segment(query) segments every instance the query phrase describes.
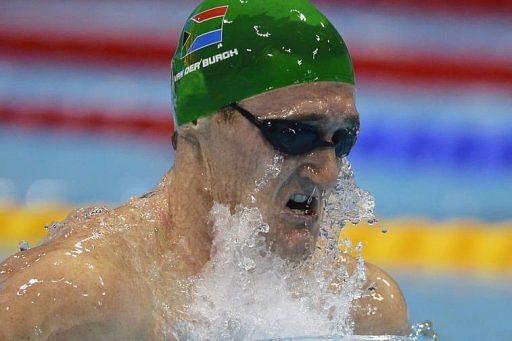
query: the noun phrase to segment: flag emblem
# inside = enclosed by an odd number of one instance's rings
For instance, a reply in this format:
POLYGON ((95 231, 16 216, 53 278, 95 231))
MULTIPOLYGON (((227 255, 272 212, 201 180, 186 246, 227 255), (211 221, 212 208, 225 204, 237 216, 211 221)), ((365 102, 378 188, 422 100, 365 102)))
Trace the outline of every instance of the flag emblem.
POLYGON ((228 10, 229 5, 217 7, 204 11, 193 16, 188 23, 189 29, 185 29, 182 38, 182 54, 183 58, 205 47, 216 44, 221 43, 223 39, 223 30, 224 18, 228 10))

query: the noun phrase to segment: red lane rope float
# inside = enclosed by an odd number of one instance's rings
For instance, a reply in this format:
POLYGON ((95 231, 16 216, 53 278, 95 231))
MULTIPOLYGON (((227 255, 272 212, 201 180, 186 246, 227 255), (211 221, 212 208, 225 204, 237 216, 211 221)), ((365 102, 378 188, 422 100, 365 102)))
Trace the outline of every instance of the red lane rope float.
MULTIPOLYGON (((0 55, 10 55, 14 57, 25 56, 48 58, 61 61, 72 62, 106 63, 118 66, 124 63, 169 67, 171 57, 174 53, 178 35, 172 34, 168 37, 156 37, 145 39, 130 37, 111 37, 99 36, 95 34, 75 36, 71 35, 46 35, 39 32, 33 32, 29 31, 21 32, 0 25, 0 55)), ((361 76, 377 76, 399 81, 408 80, 414 81, 429 80, 452 82, 471 81, 491 83, 498 83, 503 85, 512 86, 512 63, 508 60, 488 60, 482 61, 477 57, 451 57, 420 54, 402 54, 398 51, 390 51, 368 52, 361 48, 354 48, 352 52, 357 74, 361 76)))
POLYGON ((68 59, 89 60, 95 62, 99 61, 108 63, 133 62, 139 64, 159 64, 164 63, 169 64, 177 44, 178 34, 173 32, 167 37, 155 36, 157 37, 110 36, 96 32, 84 33, 79 35, 56 32, 47 33, 36 29, 21 31, 0 25, 0 55, 14 53, 23 55, 36 54, 41 54, 58 59, 68 59))
POLYGON ((315 3, 327 3, 338 6, 357 7, 368 7, 379 10, 385 9, 388 10, 394 8, 408 10, 440 12, 454 12, 458 14, 473 14, 477 16, 482 16, 482 14, 510 14, 512 11, 512 2, 508 0, 468 0, 464 1, 456 0, 438 0, 422 1, 400 0, 389 0, 385 1, 377 0, 360 0, 356 1, 350 0, 314 0, 315 3))
POLYGON ((42 128, 40 127, 78 131, 91 131, 108 134, 115 133, 121 133, 143 135, 152 137, 169 139, 174 128, 171 114, 167 112, 156 115, 147 115, 147 110, 140 109, 140 111, 132 110, 123 115, 118 112, 120 111, 110 113, 106 111, 99 112, 94 110, 80 109, 73 108, 70 115, 70 108, 65 108, 54 106, 37 106, 0 104, 0 121, 3 124, 10 124, 27 128, 42 128))
POLYGON ((442 57, 427 56, 423 56, 416 58, 409 57, 400 59, 382 58, 372 55, 358 54, 353 58, 356 74, 371 75, 371 77, 376 77, 391 78, 396 80, 415 81, 454 82, 458 83, 469 82, 499 83, 508 86, 512 86, 512 63, 498 62, 483 62, 467 59, 450 59, 442 57))

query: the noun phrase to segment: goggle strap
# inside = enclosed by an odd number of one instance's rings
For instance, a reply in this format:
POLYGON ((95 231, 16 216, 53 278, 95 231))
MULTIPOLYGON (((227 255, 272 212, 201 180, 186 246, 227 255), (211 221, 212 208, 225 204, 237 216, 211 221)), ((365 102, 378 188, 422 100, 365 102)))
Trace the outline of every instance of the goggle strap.
POLYGON ((259 120, 254 117, 251 113, 236 103, 233 103, 229 106, 231 107, 239 112, 243 116, 248 120, 255 125, 259 127, 262 127, 263 125, 259 120))

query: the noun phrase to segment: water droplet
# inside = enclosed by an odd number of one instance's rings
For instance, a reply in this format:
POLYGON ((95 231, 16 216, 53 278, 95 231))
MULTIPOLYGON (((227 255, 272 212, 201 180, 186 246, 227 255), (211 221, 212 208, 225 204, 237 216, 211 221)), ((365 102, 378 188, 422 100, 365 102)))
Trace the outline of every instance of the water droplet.
POLYGON ((64 225, 62 222, 53 222, 49 224, 47 224, 43 227, 48 230, 49 235, 51 235, 55 233, 61 229, 64 225))
POLYGON ((370 226, 376 225, 378 222, 378 220, 374 217, 372 217, 368 219, 367 222, 370 226))
POLYGON ((26 241, 21 241, 20 243, 19 241, 18 247, 21 252, 22 252, 26 251, 30 249, 30 246, 28 242, 26 241))
POLYGON ((415 340, 420 340, 425 341, 429 340, 436 341, 438 340, 438 336, 436 332, 434 331, 432 322, 428 321, 424 321, 426 322, 418 323, 416 324, 411 327, 412 331, 411 338, 415 340))
POLYGON ((110 211, 105 207, 92 207, 84 210, 84 214, 83 215, 85 219, 88 219, 99 214, 110 211))

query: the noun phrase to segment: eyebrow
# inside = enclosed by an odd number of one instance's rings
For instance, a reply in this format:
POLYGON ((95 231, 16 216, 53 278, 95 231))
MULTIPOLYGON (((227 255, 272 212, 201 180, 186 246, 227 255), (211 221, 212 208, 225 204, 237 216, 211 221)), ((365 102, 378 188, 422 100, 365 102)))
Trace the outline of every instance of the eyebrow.
MULTIPOLYGON (((294 113, 289 115, 289 116, 284 117, 283 119, 287 120, 304 121, 320 121, 325 119, 329 117, 329 114, 322 114, 318 112, 294 112, 294 113)), ((357 117, 357 113, 355 112, 350 112, 347 118, 345 119, 348 121, 353 121, 353 118, 357 117)), ((278 117, 274 117, 270 118, 266 118, 271 120, 276 119, 281 119, 278 117)))
POLYGON ((264 120, 276 120, 280 119, 291 120, 312 121, 316 121, 321 120, 326 118, 327 116, 326 114, 322 114, 315 112, 295 112, 285 117, 279 117, 279 113, 276 112, 275 115, 271 115, 271 117, 265 118, 259 118, 257 119, 264 120))
POLYGON ((326 114, 322 114, 313 112, 308 112, 310 113, 298 113, 290 115, 287 119, 291 119, 309 121, 315 121, 324 119, 328 116, 326 114))

